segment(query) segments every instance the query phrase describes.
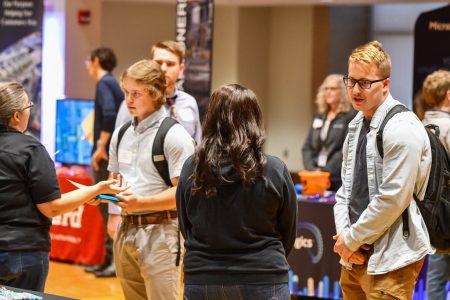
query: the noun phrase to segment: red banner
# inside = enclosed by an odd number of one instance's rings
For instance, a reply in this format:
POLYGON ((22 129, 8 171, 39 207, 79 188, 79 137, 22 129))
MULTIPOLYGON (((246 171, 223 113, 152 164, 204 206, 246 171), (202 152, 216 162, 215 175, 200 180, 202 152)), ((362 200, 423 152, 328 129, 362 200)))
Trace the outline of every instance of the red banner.
MULTIPOLYGON (((104 242, 105 235, 102 223, 102 217, 97 206, 87 205, 83 205, 72 212, 53 218, 52 225, 50 232, 52 243, 50 258, 54 260, 72 262, 90 265, 101 264, 105 255, 104 242)), ((68 192, 75 189, 75 188, 67 179, 86 185, 92 185, 92 180, 89 176, 79 175, 72 176, 63 174, 59 174, 58 178, 62 193, 68 192)))

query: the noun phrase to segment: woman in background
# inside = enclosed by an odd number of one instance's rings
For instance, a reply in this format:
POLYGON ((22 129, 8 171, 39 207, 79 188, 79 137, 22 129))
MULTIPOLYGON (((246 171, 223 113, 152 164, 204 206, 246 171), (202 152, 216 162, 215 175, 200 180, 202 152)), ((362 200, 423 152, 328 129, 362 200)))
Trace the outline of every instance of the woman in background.
POLYGON ((358 112, 354 111, 348 98, 347 90, 343 82, 343 75, 339 74, 332 74, 327 76, 319 88, 316 98, 316 103, 318 107, 318 113, 314 114, 312 124, 302 149, 303 162, 305 170, 317 170, 329 172, 331 185, 330 190, 336 191, 340 188, 341 184, 342 147, 347 134, 348 124, 358 112))
POLYGON ((51 217, 71 211, 102 193, 117 193, 124 189, 112 186, 115 181, 103 181, 91 186, 61 195, 54 164, 43 145, 33 137, 22 133, 26 130, 30 114, 30 110, 33 106, 23 88, 19 83, 11 82, 0 82, 0 231, 0 284, 13 287, 42 292, 45 286, 49 264, 50 238, 49 231, 51 224, 51 217))
POLYGON ((235 84, 220 86, 211 96, 203 127, 203 138, 196 153, 185 162, 179 180, 176 196, 178 213, 181 231, 185 239, 186 254, 184 260, 185 299, 290 299, 288 284, 288 274, 289 266, 286 258, 292 248, 296 235, 296 224, 297 206, 295 190, 288 170, 280 159, 263 153, 262 148, 265 138, 261 111, 254 93, 245 87, 235 84))

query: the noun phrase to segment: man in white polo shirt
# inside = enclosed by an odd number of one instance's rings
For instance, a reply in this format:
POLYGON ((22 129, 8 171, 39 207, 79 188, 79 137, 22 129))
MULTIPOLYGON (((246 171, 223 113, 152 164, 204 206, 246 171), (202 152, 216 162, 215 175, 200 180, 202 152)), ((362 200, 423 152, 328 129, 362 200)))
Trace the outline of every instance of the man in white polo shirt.
POLYGON ((178 299, 180 290, 180 246, 184 242, 180 241, 175 202, 175 192, 182 166, 185 160, 194 153, 194 140, 180 124, 175 124, 168 130, 164 143, 164 155, 168 163, 168 168, 172 187, 168 186, 158 172, 152 160, 152 148, 155 136, 162 122, 167 116, 163 106, 165 99, 166 80, 159 65, 155 61, 142 60, 130 66, 122 75, 121 83, 128 109, 133 118, 132 125, 125 131, 118 147, 118 129, 114 132, 111 140, 110 157, 108 169, 116 179, 120 174, 130 187, 127 191, 116 195, 121 201, 116 204, 122 208, 122 216, 110 216, 110 219, 121 217, 121 222, 114 243, 114 253, 117 276, 120 280, 126 299, 178 299))

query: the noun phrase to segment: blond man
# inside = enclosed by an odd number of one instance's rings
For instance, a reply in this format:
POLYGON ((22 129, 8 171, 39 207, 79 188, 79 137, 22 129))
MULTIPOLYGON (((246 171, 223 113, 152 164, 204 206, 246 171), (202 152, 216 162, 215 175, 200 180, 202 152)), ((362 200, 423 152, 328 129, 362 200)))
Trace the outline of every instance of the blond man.
POLYGON ((391 59, 379 42, 374 41, 354 49, 348 58, 348 73, 344 78, 351 103, 359 113, 350 123, 347 137, 343 148, 342 187, 337 191, 334 211, 336 230, 334 251, 340 256, 342 265, 340 282, 344 299, 412 299, 414 287, 426 255, 432 252, 426 227, 413 198, 413 192, 421 199, 425 192, 431 165, 431 152, 428 136, 419 119, 410 111, 395 114, 387 124, 383 133, 383 159, 378 152, 376 144, 376 133, 389 110, 400 103, 392 97, 389 90, 390 86, 391 59), (403 236, 402 212, 408 210, 409 236, 403 236))
POLYGON ((127 107, 133 118, 131 126, 126 130, 118 147, 118 130, 114 131, 111 141, 109 165, 108 169, 116 179, 120 177, 131 187, 125 192, 117 195, 120 200, 118 204, 122 209, 121 216, 109 216, 122 218, 114 242, 114 254, 117 276, 120 280, 126 300, 154 299, 159 300, 169 299, 176 300, 180 295, 181 253, 182 241, 179 234, 175 200, 175 190, 184 161, 194 152, 194 141, 180 124, 173 125, 168 131, 164 141, 164 156, 167 161, 172 187, 168 186, 160 175, 152 161, 152 148, 156 133, 167 115, 164 109, 166 81, 160 67, 155 61, 141 60, 125 70, 121 78, 121 87, 124 92, 127 107))

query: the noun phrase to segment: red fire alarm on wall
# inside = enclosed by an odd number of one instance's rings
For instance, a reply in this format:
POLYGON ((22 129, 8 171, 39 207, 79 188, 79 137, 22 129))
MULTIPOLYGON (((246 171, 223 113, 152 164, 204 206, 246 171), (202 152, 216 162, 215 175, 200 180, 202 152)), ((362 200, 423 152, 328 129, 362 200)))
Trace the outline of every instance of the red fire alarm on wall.
POLYGON ((89 10, 79 10, 78 13, 78 23, 81 25, 86 25, 90 24, 91 18, 91 11, 89 10))

